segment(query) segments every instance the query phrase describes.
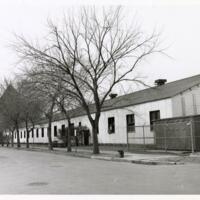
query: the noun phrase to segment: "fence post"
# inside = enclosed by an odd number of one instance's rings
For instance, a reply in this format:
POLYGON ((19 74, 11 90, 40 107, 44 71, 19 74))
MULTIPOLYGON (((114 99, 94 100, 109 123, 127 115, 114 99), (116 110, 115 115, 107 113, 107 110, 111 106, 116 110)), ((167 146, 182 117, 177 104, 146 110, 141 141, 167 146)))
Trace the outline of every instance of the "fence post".
POLYGON ((145 145, 145 133, 144 124, 143 127, 143 139, 144 151, 146 150, 145 145))
POLYGON ((166 135, 167 123, 164 127, 164 139, 165 147, 165 151, 167 151, 167 140, 166 135))
POLYGON ((191 148, 193 154, 194 152, 194 138, 193 127, 193 123, 191 119, 190 124, 190 129, 191 143, 191 148))

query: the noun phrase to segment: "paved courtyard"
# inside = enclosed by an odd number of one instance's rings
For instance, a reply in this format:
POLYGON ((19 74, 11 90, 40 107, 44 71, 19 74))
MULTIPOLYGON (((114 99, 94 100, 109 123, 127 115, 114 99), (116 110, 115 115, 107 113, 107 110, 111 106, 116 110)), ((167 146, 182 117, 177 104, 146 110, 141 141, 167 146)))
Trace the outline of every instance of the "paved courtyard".
POLYGON ((143 165, 128 163, 116 162, 90 159, 74 157, 43 152, 36 152, 4 148, 0 148, 0 194, 200 194, 200 164, 170 165, 157 165, 153 166, 149 165, 143 165))

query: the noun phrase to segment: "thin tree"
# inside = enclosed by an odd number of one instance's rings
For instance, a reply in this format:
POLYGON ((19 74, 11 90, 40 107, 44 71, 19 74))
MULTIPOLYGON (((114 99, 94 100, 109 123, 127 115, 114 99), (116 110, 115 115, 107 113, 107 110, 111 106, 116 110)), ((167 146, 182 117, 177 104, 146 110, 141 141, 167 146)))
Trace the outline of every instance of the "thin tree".
POLYGON ((29 148, 29 141, 30 133, 33 129, 34 130, 36 122, 38 122, 39 119, 41 119, 43 108, 44 107, 43 103, 40 98, 33 94, 33 90, 32 92, 29 87, 29 83, 25 80, 27 79, 20 79, 22 80, 18 80, 18 90, 23 100, 23 104, 22 117, 22 123, 24 123, 26 128, 26 147, 29 148))
POLYGON ((88 9, 83 8, 79 11, 80 15, 64 17, 62 25, 59 25, 51 21, 48 23, 49 27, 49 33, 45 46, 38 42, 35 44, 26 40, 23 36, 17 36, 17 42, 14 46, 19 57, 24 61, 31 62, 33 66, 42 68, 43 74, 49 75, 55 79, 60 80, 60 78, 71 86, 71 93, 79 99, 84 110, 88 117, 92 128, 93 148, 93 154, 99 154, 98 138, 97 134, 102 108, 106 99, 115 87, 121 83, 129 81, 133 83, 143 83, 134 75, 135 70, 145 58, 156 52, 162 52, 157 49, 159 40, 159 36, 154 32, 150 34, 145 34, 138 26, 134 26, 127 28, 121 17, 121 7, 106 9, 102 9, 100 13, 93 7, 88 9), (58 71, 60 71, 61 77, 58 76, 58 71))
MULTIPOLYGON (((68 131, 66 132, 65 130, 65 134, 67 133, 67 135, 65 135, 65 140, 67 141, 67 148, 69 153, 71 150, 71 136, 72 126, 70 113, 67 111, 76 108, 79 103, 73 95, 72 97, 71 91, 69 94, 70 89, 68 88, 71 87, 61 80, 60 78, 59 82, 56 78, 56 80, 51 76, 44 74, 37 66, 36 70, 35 68, 27 69, 27 68, 23 71, 25 76, 28 81, 35 89, 33 91, 36 89, 38 91, 44 96, 46 96, 50 95, 48 99, 54 101, 54 109, 59 111, 64 114, 65 118, 67 119, 68 125, 68 131)), ((48 113, 44 114, 48 117, 48 113)), ((39 95, 38 93, 37 96, 39 95)))
MULTIPOLYGON (((54 82, 50 82, 41 74, 37 72, 33 69, 29 70, 26 69, 24 74, 26 78, 26 90, 27 88, 31 92, 30 96, 32 96, 39 104, 36 103, 35 106, 39 107, 42 111, 44 115, 48 120, 48 129, 47 127, 48 142, 49 150, 53 150, 52 135, 52 129, 51 127, 53 119, 54 113, 56 112, 57 108, 57 99, 59 95, 59 87, 56 82, 53 88, 52 85, 54 82)), ((35 117, 39 120, 36 116, 32 116, 35 117)))

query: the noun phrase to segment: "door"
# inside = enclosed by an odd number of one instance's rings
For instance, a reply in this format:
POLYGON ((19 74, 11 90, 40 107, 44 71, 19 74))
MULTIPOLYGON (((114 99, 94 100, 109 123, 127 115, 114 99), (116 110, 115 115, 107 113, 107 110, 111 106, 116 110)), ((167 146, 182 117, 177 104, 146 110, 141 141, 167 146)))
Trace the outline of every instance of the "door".
POLYGON ((84 145, 87 146, 89 145, 89 130, 85 130, 84 133, 84 145))

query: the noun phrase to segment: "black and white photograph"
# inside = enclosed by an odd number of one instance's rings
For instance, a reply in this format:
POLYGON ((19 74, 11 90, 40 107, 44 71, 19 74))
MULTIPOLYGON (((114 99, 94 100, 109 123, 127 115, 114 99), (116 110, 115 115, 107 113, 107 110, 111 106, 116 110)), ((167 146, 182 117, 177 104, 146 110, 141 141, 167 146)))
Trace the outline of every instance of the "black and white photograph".
POLYGON ((59 197, 68 198, 77 196, 81 199, 88 195, 92 199, 96 197, 104 198, 109 194, 113 199, 125 196, 132 198, 145 197, 158 198, 159 194, 171 199, 175 195, 200 195, 200 1, 153 1, 142 0, 113 2, 109 0, 98 1, 40 0, 0 0, 0 198, 7 197, 17 197, 21 200, 20 194, 37 199, 49 196, 55 199, 59 197))

